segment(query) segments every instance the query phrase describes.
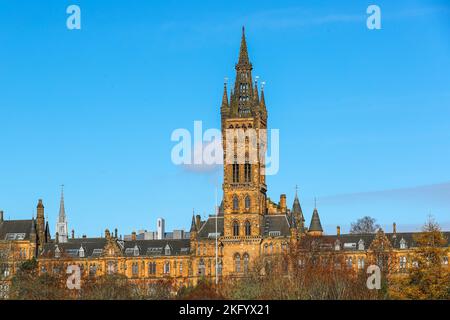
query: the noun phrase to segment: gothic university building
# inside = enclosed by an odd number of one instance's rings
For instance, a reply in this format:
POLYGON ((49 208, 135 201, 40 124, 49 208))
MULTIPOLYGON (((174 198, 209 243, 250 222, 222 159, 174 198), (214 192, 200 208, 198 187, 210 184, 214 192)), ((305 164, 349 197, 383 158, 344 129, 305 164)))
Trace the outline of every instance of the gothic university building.
MULTIPOLYGON (((116 231, 105 230, 104 237, 94 238, 83 237, 77 238, 68 234, 63 193, 61 197, 60 209, 55 238, 51 237, 48 223, 45 218, 43 200, 38 200, 36 217, 29 220, 6 220, 2 210, 0 214, 0 252, 1 270, 0 281, 10 279, 22 262, 33 257, 37 259, 40 272, 53 272, 56 267, 78 264, 85 276, 92 276, 119 273, 137 281, 154 281, 160 279, 172 279, 179 285, 195 283, 202 277, 213 279, 228 277, 242 277, 252 268, 252 264, 260 257, 286 253, 307 235, 321 240, 328 245, 329 250, 338 251, 345 256, 349 267, 363 269, 372 243, 382 237, 396 253, 399 270, 411 262, 407 258, 415 246, 413 233, 397 233, 394 225, 391 233, 379 232, 375 234, 340 234, 339 226, 335 235, 324 235, 317 207, 312 213, 310 223, 305 225, 305 219, 297 193, 294 198, 292 207, 288 208, 286 195, 282 194, 277 204, 268 198, 266 180, 264 172, 264 143, 257 143, 256 161, 232 162, 224 160, 223 199, 217 214, 202 221, 200 215, 192 216, 189 238, 179 239, 139 240, 135 236, 123 241, 116 231)), ((263 87, 259 93, 257 82, 252 79, 252 65, 249 59, 245 36, 243 31, 236 73, 236 80, 229 97, 225 84, 220 110, 224 153, 224 159, 232 152, 225 142, 228 129, 253 129, 257 134, 264 135, 268 119, 263 87)), ((450 233, 444 232, 448 239, 450 233)))

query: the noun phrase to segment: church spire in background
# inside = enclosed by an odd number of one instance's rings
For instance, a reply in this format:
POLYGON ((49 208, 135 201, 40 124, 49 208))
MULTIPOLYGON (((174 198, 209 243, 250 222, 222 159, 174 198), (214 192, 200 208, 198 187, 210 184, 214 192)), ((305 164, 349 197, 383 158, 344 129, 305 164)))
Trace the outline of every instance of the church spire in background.
POLYGON ((58 220, 56 228, 56 231, 59 243, 64 243, 68 241, 68 227, 66 217, 64 199, 64 185, 61 185, 61 191, 60 206, 58 220))
POLYGON ((59 219, 58 221, 59 223, 67 221, 66 220, 65 212, 64 201, 64 185, 62 185, 61 188, 60 209, 59 210, 59 219))

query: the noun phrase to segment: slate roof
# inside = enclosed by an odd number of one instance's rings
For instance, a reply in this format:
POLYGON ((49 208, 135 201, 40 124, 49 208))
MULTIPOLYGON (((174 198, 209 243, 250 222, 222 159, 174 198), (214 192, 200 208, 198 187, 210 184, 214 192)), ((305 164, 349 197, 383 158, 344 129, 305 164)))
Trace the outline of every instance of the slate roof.
MULTIPOLYGON (((198 236, 201 238, 211 238, 210 235, 216 233, 216 216, 210 216, 203 224, 198 232, 198 236)), ((217 232, 219 233, 219 237, 224 235, 224 217, 219 215, 217 222, 217 232)), ((215 235, 213 238, 215 239, 215 235)))
POLYGON ((323 232, 323 228, 322 228, 318 212, 319 211, 315 208, 312 216, 310 226, 308 230, 309 231, 318 231, 323 232))
MULTIPOLYGON (((365 249, 369 248, 373 240, 375 239, 376 233, 372 234, 343 234, 339 236, 335 235, 325 235, 321 237, 325 242, 332 243, 339 239, 342 248, 346 250, 358 250, 358 244, 360 240, 363 240, 365 249), (352 248, 348 246, 344 248, 343 247, 345 243, 349 244, 353 243, 357 245, 352 248)), ((407 248, 416 247, 416 243, 414 241, 414 235, 419 233, 417 232, 397 232, 394 237, 394 233, 385 233, 385 235, 390 241, 394 249, 400 249, 400 244, 402 239, 404 239, 407 248)), ((443 232, 443 233, 447 240, 447 247, 449 244, 450 232, 443 232)))
POLYGON ((82 246, 85 253, 86 258, 90 257, 91 258, 100 256, 101 254, 99 250, 103 250, 106 244, 107 240, 104 238, 77 238, 73 239, 68 239, 68 242, 64 243, 58 243, 58 244, 54 241, 48 243, 44 245, 44 249, 41 253, 41 256, 45 256, 54 257, 54 252, 57 245, 62 255, 66 254, 66 255, 78 257, 78 251, 82 246), (95 248, 97 250, 94 252, 95 248))
MULTIPOLYGON (((119 246, 124 256, 153 256, 165 255, 165 249, 168 244, 170 248, 170 255, 185 255, 190 253, 190 243, 189 239, 165 239, 163 240, 144 240, 126 241, 118 240, 119 246), (137 255, 135 253, 135 248, 137 248, 137 255)), ((107 238, 77 238, 75 239, 69 239, 67 243, 57 243, 53 241, 44 245, 44 249, 40 255, 43 256, 54 257, 56 248, 58 247, 62 256, 66 255, 74 257, 79 257, 79 251, 82 246, 85 254, 84 258, 93 258, 101 256, 107 243, 107 238)))
POLYGON ((170 248, 170 256, 179 255, 188 255, 190 252, 190 239, 163 239, 161 240, 147 240, 125 241, 124 244, 124 254, 127 256, 134 256, 134 252, 133 250, 137 247, 139 251, 139 256, 157 256, 166 255, 165 250, 167 246, 170 248))
POLYGON ((11 234, 15 233, 20 234, 25 234, 23 240, 29 240, 30 238, 30 234, 32 227, 32 221, 31 219, 29 220, 5 220, 1 222, 0 223, 0 241, 2 240, 6 240, 7 234, 11 234))
POLYGON ((264 227, 264 235, 267 236, 273 235, 284 236, 289 236, 290 234, 290 225, 286 215, 282 214, 283 215, 267 215, 265 216, 264 227))

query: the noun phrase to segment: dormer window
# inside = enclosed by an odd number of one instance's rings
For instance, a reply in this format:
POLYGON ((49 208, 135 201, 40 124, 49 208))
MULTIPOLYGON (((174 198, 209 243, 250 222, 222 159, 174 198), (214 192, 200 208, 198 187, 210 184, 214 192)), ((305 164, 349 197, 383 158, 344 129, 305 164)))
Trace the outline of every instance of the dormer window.
POLYGON ((83 246, 81 246, 78 252, 80 258, 84 258, 85 256, 85 252, 83 246))
POLYGON ((135 256, 139 256, 139 249, 137 245, 135 245, 133 249, 133 255, 135 256))
POLYGON ((407 245, 405 240, 404 239, 403 237, 400 242, 400 249, 407 249, 407 245))
POLYGON ((165 255, 170 255, 171 253, 171 249, 169 245, 167 244, 165 247, 165 255))
POLYGON ((58 246, 56 246, 54 254, 55 256, 55 258, 60 258, 61 254, 61 252, 58 246))
POLYGON ((364 242, 361 238, 358 243, 358 250, 362 250, 361 251, 365 250, 365 247, 364 242))
POLYGON ((339 251, 340 249, 340 243, 341 242, 337 241, 335 243, 335 251, 339 251))

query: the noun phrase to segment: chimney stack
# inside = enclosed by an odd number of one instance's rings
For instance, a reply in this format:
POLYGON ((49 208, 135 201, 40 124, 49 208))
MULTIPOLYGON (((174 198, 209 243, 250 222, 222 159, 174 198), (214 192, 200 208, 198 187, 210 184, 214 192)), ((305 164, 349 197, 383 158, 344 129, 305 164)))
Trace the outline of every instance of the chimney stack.
POLYGON ((4 213, 1 209, 0 212, 0 222, 3 222, 4 221, 4 217, 3 219, 4 215, 4 213))
POLYGON ((337 236, 340 236, 340 226, 337 226, 337 236))
POLYGON ((394 221, 393 226, 393 234, 396 234, 396 224, 394 221))
POLYGON ((136 233, 134 230, 132 233, 132 238, 131 236, 132 241, 136 241, 136 233))
POLYGON ((118 229, 116 227, 115 230, 114 236, 117 240, 118 233, 118 229))
POLYGON ((282 212, 286 212, 287 208, 286 203, 286 196, 285 194, 281 194, 280 197, 280 208, 282 212))
POLYGON ((74 229, 72 229, 71 236, 72 234, 72 239, 76 238, 75 237, 74 229))
POLYGON ((85 239, 86 237, 86 235, 83 235, 82 238, 85 239))

